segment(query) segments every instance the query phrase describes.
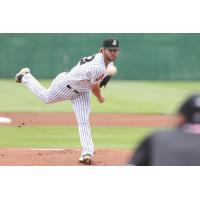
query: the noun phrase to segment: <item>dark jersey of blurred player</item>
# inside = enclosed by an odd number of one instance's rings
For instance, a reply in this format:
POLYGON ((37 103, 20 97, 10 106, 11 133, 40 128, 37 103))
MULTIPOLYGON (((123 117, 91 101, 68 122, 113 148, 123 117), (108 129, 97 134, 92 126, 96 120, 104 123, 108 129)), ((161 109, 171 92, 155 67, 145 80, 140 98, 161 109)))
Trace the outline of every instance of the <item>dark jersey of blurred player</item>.
POLYGON ((178 129, 170 132, 163 132, 155 134, 144 140, 133 156, 133 158, 130 162, 130 164, 142 166, 174 166, 179 165, 183 166, 190 165, 194 166, 195 165, 200 166, 200 133, 187 132, 182 129, 178 129))
POLYGON ((179 111, 179 128, 169 131, 162 131, 158 133, 154 133, 143 141, 134 154, 129 164, 139 166, 200 166, 200 95, 194 95, 185 101, 181 107, 179 111))

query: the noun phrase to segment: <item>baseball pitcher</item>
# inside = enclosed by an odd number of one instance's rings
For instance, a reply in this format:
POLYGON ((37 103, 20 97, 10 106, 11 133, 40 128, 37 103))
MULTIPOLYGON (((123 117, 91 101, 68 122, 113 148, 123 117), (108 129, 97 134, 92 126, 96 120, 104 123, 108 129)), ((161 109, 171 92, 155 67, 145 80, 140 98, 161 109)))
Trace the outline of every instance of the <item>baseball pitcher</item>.
POLYGON ((103 103, 105 101, 105 97, 101 93, 101 87, 106 85, 110 79, 112 75, 107 74, 106 68, 115 61, 119 53, 119 41, 112 38, 104 40, 103 46, 97 54, 87 57, 85 57, 78 62, 76 66, 72 68, 70 72, 64 72, 59 74, 53 81, 51 85, 48 89, 44 88, 33 76, 30 72, 30 68, 23 68, 15 77, 17 83, 22 83, 28 87, 40 100, 47 104, 59 102, 68 100, 72 103, 73 107, 76 117, 78 125, 80 140, 82 147, 82 152, 79 161, 84 164, 91 164, 93 156, 94 150, 94 145, 92 139, 89 121, 90 105, 90 90, 96 96, 99 103, 103 103))

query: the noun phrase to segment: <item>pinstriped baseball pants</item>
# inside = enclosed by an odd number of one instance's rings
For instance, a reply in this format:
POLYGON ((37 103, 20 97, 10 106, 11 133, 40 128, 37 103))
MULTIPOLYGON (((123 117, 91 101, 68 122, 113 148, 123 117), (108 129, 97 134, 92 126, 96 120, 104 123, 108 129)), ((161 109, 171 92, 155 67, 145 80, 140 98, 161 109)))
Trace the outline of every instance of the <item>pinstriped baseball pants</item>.
POLYGON ((85 92, 82 92, 78 94, 73 91, 73 89, 70 89, 66 87, 67 85, 66 74, 65 72, 60 74, 53 80, 53 81, 51 85, 48 89, 44 88, 30 73, 25 74, 22 80, 22 84, 23 82, 35 95, 39 97, 40 100, 47 104, 52 103, 69 100, 73 105, 73 107, 76 117, 78 125, 79 132, 81 145, 82 145, 82 155, 88 154, 93 155, 94 151, 94 145, 92 139, 90 127, 89 123, 90 105, 90 93, 89 91, 85 92))

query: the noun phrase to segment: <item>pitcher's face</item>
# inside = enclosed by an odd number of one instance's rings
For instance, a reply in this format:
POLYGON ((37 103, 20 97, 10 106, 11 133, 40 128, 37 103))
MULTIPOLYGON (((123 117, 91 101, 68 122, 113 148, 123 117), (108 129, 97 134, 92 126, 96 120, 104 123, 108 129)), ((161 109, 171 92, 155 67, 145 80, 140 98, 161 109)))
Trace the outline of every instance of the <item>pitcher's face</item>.
POLYGON ((104 48, 103 51, 104 57, 111 62, 114 62, 117 58, 119 53, 119 49, 117 48, 110 49, 106 48, 104 48))

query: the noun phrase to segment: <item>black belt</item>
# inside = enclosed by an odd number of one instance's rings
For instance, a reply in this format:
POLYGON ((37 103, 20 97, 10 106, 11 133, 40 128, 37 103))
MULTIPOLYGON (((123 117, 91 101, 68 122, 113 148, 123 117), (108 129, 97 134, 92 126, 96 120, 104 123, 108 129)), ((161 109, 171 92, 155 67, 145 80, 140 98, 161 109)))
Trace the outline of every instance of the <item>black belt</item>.
MULTIPOLYGON (((67 85, 68 90, 69 89, 71 89, 73 88, 69 85, 67 85)), ((79 94, 79 91, 75 90, 73 91, 78 94, 79 94)))

